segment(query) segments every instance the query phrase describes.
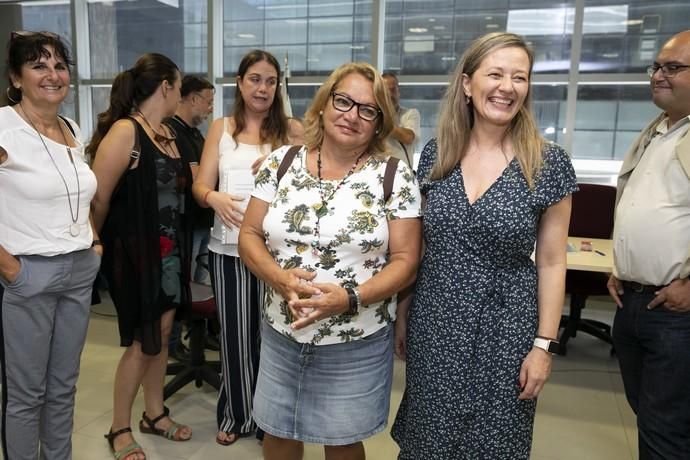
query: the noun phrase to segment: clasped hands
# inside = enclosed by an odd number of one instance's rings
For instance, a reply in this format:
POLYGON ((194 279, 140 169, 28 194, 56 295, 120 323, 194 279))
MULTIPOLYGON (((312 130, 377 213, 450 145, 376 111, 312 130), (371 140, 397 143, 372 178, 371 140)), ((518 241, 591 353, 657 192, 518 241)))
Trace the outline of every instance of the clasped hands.
POLYGON ((298 330, 325 318, 344 313, 348 310, 349 304, 347 292, 344 288, 334 283, 313 283, 317 273, 297 268, 283 270, 281 278, 275 287, 283 298, 288 302, 288 306, 295 320, 290 325, 293 329, 298 330))

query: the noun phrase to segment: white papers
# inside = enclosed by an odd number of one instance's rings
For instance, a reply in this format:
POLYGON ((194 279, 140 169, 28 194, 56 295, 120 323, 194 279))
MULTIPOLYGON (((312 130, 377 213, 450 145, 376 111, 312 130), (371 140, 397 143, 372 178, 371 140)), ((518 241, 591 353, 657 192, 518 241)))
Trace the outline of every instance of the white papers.
MULTIPOLYGON (((236 170, 228 170, 223 176, 220 185, 220 190, 234 196, 244 198, 244 201, 235 201, 235 204, 243 211, 246 209, 252 192, 254 188, 254 179, 251 169, 240 169, 236 170)), ((220 220, 220 232, 214 227, 211 232, 216 237, 221 240, 222 244, 238 244, 239 229, 236 227, 227 228, 220 220)))

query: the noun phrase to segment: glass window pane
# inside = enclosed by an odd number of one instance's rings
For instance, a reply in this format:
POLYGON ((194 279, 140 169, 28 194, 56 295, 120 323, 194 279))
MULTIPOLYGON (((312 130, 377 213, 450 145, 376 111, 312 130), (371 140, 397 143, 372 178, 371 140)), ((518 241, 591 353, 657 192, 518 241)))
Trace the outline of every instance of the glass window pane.
POLYGON ((567 73, 570 65, 570 53, 574 16, 574 0, 567 0, 555 6, 550 0, 470 0, 425 2, 427 1, 391 0, 386 2, 386 15, 385 58, 386 66, 403 74, 446 74, 452 69, 457 59, 464 51, 470 42, 479 36, 489 32, 508 31, 524 35, 534 48, 537 57, 534 71, 540 73, 567 73))
POLYGON ((586 0, 584 18, 582 52, 580 67, 581 72, 609 73, 644 72, 646 66, 652 62, 662 44, 675 33, 687 29, 690 22, 690 9, 686 1, 648 0, 586 0))
POLYGON ((242 56, 252 48, 264 49, 273 53, 283 65, 284 57, 288 53, 292 76, 317 75, 327 74, 340 64, 354 60, 371 60, 371 0, 352 0, 335 2, 331 0, 303 0, 299 1, 275 0, 224 0, 223 48, 224 52, 223 68, 225 77, 234 76, 242 56))
POLYGON ((576 127, 573 139, 573 155, 575 158, 621 160, 637 135, 661 111, 652 103, 649 85, 579 85, 578 90, 578 99, 576 117, 576 127))
POLYGON ((206 73, 208 68, 207 59, 207 0, 183 0, 160 2, 152 0, 137 0, 126 2, 94 1, 88 3, 89 38, 92 78, 110 78, 119 72, 132 66, 139 56, 147 52, 158 52, 171 58, 184 73, 206 73))

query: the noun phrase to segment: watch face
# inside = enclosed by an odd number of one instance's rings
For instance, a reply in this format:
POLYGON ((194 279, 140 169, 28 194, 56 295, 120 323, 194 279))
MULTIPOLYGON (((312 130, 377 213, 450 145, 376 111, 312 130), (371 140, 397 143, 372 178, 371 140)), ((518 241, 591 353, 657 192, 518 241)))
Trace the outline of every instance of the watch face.
POLYGON ((549 341, 548 348, 548 352, 551 353, 555 354, 559 353, 560 349, 560 346, 558 342, 554 341, 549 341))

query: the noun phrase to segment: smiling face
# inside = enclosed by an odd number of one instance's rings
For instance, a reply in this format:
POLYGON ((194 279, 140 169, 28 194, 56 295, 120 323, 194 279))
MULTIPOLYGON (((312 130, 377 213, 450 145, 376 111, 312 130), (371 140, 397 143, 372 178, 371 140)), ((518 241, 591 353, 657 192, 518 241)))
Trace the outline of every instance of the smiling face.
MULTIPOLYGON (((324 142, 333 142, 341 148, 348 150, 363 150, 368 147, 374 136, 380 117, 372 121, 363 120, 358 114, 358 109, 356 105, 345 113, 334 108, 332 95, 327 101, 323 109, 324 142)), ((346 76, 333 88, 334 92, 347 97, 356 103, 370 105, 378 108, 374 94, 373 83, 362 75, 358 73, 351 73, 346 76)))
POLYGON ((246 109, 258 113, 265 113, 269 111, 274 100, 278 82, 278 70, 267 61, 263 60, 255 63, 249 67, 243 77, 237 77, 238 86, 246 109))
POLYGON ((11 79, 14 87, 22 90, 22 100, 26 100, 33 105, 60 105, 66 97, 69 90, 70 76, 68 67, 63 59, 57 56, 52 46, 45 46, 46 55, 39 56, 38 60, 24 63, 21 68, 20 75, 12 75, 11 79))
MULTIPOLYGON (((654 103, 668 114, 671 119, 672 123, 690 114, 690 69, 685 69, 670 77, 661 70, 656 71, 651 78, 652 97, 654 103)), ((654 63, 661 65, 673 64, 690 65, 690 31, 675 36, 664 45, 654 63)))
POLYGON ((471 76, 463 75, 463 88, 465 95, 470 97, 474 116, 474 123, 488 123, 492 125, 504 127, 509 125, 524 103, 529 91, 529 81, 530 63, 528 55, 523 49, 516 47, 506 47, 497 49, 486 56, 477 69, 471 76))

